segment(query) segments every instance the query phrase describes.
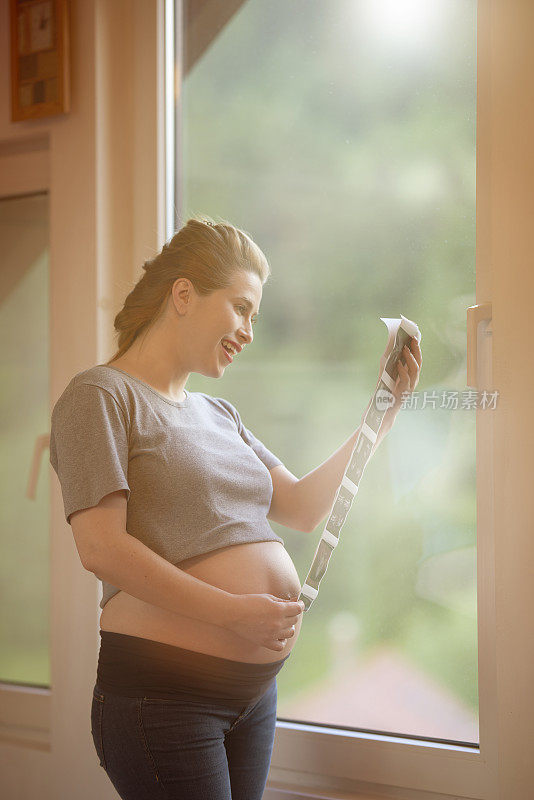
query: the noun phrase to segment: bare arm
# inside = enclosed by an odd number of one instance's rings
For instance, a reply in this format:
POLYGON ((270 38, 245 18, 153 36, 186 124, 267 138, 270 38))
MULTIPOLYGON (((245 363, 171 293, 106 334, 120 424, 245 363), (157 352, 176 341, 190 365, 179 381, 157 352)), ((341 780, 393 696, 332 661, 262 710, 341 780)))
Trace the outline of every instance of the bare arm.
POLYGON ((294 489, 299 505, 308 509, 308 518, 312 521, 307 530, 313 531, 329 512, 332 506, 335 495, 347 467, 360 429, 358 428, 327 460, 299 480, 295 485, 294 489))
MULTIPOLYGON (((350 460, 361 426, 322 464, 299 480, 294 486, 297 507, 307 507, 309 516, 312 520, 312 531, 326 516, 332 507, 335 494, 350 460)), ((391 429, 402 404, 403 398, 414 389, 418 382, 422 361, 422 357, 418 342, 412 337, 409 349, 406 345, 399 363, 399 372, 393 394, 395 403, 386 410, 375 442, 371 450, 371 455, 375 452, 380 443, 391 429)), ((380 382, 380 376, 370 401, 362 417, 362 425, 380 382)))
MULTIPOLYGON (((298 507, 308 508, 308 515, 312 520, 311 526, 307 529, 313 531, 318 524, 323 521, 333 505, 335 494, 342 480, 348 465, 362 425, 323 463, 300 479, 294 486, 294 490, 298 507)), ((392 422, 385 417, 379 432, 377 438, 371 450, 372 455, 391 428, 392 422)))
POLYGON ((105 549, 101 550, 97 562, 89 562, 83 566, 102 580, 145 602, 185 616, 204 621, 224 627, 229 627, 234 621, 237 610, 236 595, 225 591, 198 579, 170 563, 125 531, 122 535, 110 537, 105 549))

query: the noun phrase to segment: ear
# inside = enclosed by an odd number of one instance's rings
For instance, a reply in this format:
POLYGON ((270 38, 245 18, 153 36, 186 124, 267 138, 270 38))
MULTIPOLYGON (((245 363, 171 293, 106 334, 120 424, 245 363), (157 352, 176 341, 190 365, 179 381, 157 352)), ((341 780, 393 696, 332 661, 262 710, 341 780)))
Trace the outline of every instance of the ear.
POLYGON ((184 314, 188 308, 191 308, 195 296, 194 288, 190 280, 181 276, 173 284, 171 291, 171 300, 179 314, 184 314))

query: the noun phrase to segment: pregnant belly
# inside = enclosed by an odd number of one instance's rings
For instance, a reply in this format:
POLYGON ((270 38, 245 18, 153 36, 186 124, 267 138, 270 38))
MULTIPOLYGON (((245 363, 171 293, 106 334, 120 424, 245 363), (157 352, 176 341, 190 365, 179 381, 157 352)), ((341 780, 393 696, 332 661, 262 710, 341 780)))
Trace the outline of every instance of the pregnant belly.
MULTIPOLYGON (((207 622, 193 619, 147 603, 120 590, 105 605, 100 618, 100 629, 146 638, 187 649, 237 661, 263 663, 280 660, 288 655, 297 640, 302 622, 302 613, 295 625, 295 635, 289 638, 283 650, 275 651, 247 640, 230 630, 207 622)), ((233 545, 182 561, 176 566, 203 581, 233 594, 253 594, 268 593, 284 599, 295 598, 300 594, 301 587, 297 572, 289 555, 280 542, 268 541, 233 545)))

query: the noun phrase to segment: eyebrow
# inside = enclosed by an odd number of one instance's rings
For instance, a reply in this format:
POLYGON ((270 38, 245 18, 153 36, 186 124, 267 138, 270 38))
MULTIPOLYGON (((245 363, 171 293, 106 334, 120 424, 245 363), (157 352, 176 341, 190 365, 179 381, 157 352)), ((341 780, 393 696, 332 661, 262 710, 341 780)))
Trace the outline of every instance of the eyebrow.
MULTIPOLYGON (((240 297, 235 297, 234 300, 240 300, 244 302, 247 306, 249 309, 253 308, 253 304, 248 298, 243 296, 238 296, 240 297)), ((261 313, 257 312, 256 311, 255 316, 259 316, 260 314, 261 313)))

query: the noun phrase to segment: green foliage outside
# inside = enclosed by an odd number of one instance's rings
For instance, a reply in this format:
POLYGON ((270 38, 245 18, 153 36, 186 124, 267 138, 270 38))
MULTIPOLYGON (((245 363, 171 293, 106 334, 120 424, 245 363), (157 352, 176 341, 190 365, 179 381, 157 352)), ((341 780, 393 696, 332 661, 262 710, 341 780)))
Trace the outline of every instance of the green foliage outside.
MULTIPOLYGON (((183 219, 200 212, 223 217, 249 232, 267 255, 273 274, 265 286, 254 341, 218 381, 192 375, 188 387, 229 398, 238 407, 245 423, 299 478, 323 462, 355 429, 377 381, 379 359, 387 342, 386 329, 379 317, 404 315, 416 321, 422 331, 423 369, 417 392, 437 391, 437 408, 404 409, 367 468, 316 600, 305 616, 299 640, 278 680, 280 700, 322 681, 331 667, 328 620, 338 612, 351 612, 359 625, 358 655, 386 642, 476 712, 478 705, 477 678, 475 464, 475 411, 439 408, 443 390, 465 392, 465 308, 475 302, 475 211, 476 3, 441 3, 439 24, 412 40, 389 47, 365 26, 369 2, 254 2, 242 6, 186 77, 183 94, 183 219)), ((303 583, 325 521, 310 535, 271 524, 283 539, 303 583)))

